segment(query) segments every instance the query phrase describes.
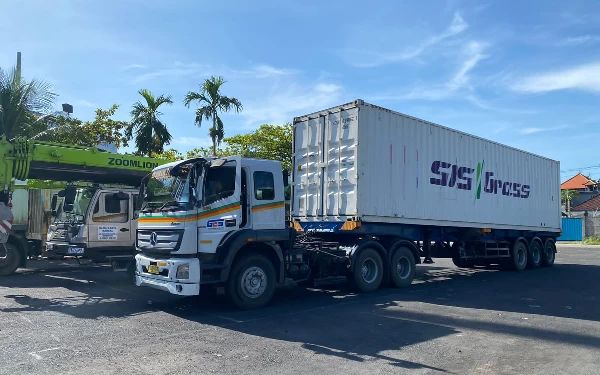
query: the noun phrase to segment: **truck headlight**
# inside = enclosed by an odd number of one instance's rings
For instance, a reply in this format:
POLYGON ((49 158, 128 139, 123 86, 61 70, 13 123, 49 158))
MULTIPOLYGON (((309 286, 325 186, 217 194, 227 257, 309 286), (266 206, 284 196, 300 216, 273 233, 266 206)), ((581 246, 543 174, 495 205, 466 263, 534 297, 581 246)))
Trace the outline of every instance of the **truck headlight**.
POLYGON ((177 267, 176 276, 177 279, 189 279, 189 264, 182 264, 177 267))

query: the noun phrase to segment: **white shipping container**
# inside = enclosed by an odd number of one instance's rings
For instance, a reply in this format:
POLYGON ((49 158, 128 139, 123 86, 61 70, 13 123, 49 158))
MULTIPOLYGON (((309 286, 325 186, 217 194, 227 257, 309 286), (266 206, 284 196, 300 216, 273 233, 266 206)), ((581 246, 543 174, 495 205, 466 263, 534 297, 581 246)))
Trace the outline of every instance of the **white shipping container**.
POLYGON ((560 202, 560 166, 558 162, 357 100, 357 101, 294 119, 293 218, 301 221, 320 222, 337 222, 351 220, 370 222, 416 224, 424 225, 545 231, 559 232, 561 227, 560 202))

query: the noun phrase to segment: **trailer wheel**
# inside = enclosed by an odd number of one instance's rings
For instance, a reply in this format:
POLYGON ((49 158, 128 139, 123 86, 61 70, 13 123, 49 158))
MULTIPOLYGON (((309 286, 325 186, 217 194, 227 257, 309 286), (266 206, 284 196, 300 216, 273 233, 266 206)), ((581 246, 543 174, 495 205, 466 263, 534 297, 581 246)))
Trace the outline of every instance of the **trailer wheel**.
POLYGON ((251 254, 243 257, 235 262, 226 285, 226 293, 228 298, 233 305, 241 309, 250 309, 262 307, 270 301, 274 293, 276 276, 274 267, 270 260, 264 256, 256 254, 251 254))
POLYGON ((365 293, 372 292, 378 289, 383 279, 383 262, 378 252, 372 248, 366 248, 360 252, 356 259, 353 274, 354 283, 358 290, 365 293))
POLYGON ((542 258, 541 265, 544 267, 552 267, 554 263, 555 260, 556 246, 553 240, 549 239, 547 239, 542 254, 542 258))
POLYGON ((399 247, 393 254, 390 264, 390 273, 393 284, 399 288, 407 287, 411 284, 414 278, 416 271, 415 259, 413 254, 407 247, 399 247))
POLYGON ((539 268, 542 262, 542 255, 543 251, 542 244, 537 240, 533 240, 530 246, 530 251, 528 255, 527 268, 532 269, 539 268))
POLYGON ((512 252, 512 256, 510 260, 510 269, 517 271, 523 271, 526 267, 528 262, 527 249, 523 241, 518 241, 514 246, 512 252))
POLYGON ((0 276, 7 276, 13 274, 17 269, 19 267, 21 255, 18 247, 13 244, 9 243, 0 244, 0 276))

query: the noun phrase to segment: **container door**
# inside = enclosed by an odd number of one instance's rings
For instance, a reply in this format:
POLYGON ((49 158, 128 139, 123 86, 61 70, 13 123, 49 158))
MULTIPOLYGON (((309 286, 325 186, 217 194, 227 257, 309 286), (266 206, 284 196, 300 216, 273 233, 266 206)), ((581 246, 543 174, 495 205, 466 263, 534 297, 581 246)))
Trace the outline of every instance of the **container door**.
POLYGON ((89 246, 96 248, 104 248, 108 247, 119 248, 131 247, 133 239, 129 221, 130 217, 130 200, 121 200, 117 199, 114 192, 101 192, 97 197, 96 203, 93 203, 93 209, 89 226, 89 246))
POLYGON ((239 229, 242 222, 241 187, 241 159, 237 157, 231 157, 221 166, 208 168, 204 177, 202 196, 204 205, 197 214, 198 222, 199 252, 204 253, 215 253, 218 246, 223 238, 231 232, 239 229))
POLYGON ((295 216, 302 218, 312 218, 321 216, 323 204, 322 200, 323 156, 323 133, 325 129, 327 120, 326 116, 318 116, 305 121, 296 123, 294 127, 294 136, 295 140, 294 149, 295 168, 294 172, 294 206, 295 216))
POLYGON ((356 158, 358 127, 358 113, 359 109, 355 107, 347 110, 343 110, 329 114, 327 120, 327 126, 325 131, 324 154, 324 182, 321 188, 324 205, 323 212, 331 219, 342 219, 357 215, 356 206, 357 178, 355 162, 356 158))

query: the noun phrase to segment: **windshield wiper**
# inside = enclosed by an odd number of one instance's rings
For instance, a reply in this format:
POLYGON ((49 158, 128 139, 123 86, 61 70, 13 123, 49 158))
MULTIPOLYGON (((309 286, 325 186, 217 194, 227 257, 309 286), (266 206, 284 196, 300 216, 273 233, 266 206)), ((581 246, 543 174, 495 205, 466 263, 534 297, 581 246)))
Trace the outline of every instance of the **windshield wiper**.
POLYGON ((159 209, 159 211, 164 211, 162 210, 166 208, 164 207, 170 207, 170 209, 176 208, 180 207, 183 203, 178 201, 166 201, 159 209))

